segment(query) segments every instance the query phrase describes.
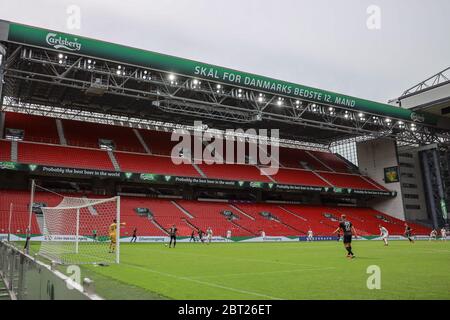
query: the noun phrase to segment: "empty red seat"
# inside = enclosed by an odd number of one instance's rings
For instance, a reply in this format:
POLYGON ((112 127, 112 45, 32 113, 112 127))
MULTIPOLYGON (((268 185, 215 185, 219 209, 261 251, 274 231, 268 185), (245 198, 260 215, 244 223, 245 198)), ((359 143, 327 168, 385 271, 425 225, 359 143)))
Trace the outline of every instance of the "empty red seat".
POLYGON ((106 151, 100 150, 76 148, 77 147, 66 147, 42 144, 20 142, 18 145, 18 159, 20 163, 33 164, 79 168, 94 169, 100 169, 114 171, 113 165, 106 151))
POLYGON ((335 173, 327 172, 318 172, 319 175, 331 184, 336 187, 343 188, 362 189, 367 190, 378 190, 376 191, 384 190, 379 188, 375 185, 366 180, 362 176, 351 174, 335 173))
POLYGON ((280 168, 276 175, 272 176, 278 183, 283 184, 291 184, 298 185, 311 186, 330 187, 330 185, 324 180, 320 178, 320 176, 311 171, 296 169, 292 169, 280 168))
POLYGON ((140 152, 144 153, 145 151, 132 128, 120 126, 107 125, 96 123, 67 120, 63 120, 63 124, 65 137, 69 145, 94 148, 99 148, 99 139, 111 140, 115 143, 116 150, 136 152, 140 152))
POLYGON ((122 171, 130 172, 147 173, 166 175, 193 177, 200 177, 200 175, 194 167, 190 164, 175 164, 171 157, 163 156, 156 156, 141 154, 119 152, 115 152, 115 156, 122 171))
POLYGON ((0 161, 11 161, 11 142, 6 140, 0 140, 0 161))
POLYGON ((56 123, 56 119, 48 117, 39 116, 21 113, 7 112, 5 115, 5 128, 15 129, 19 129, 24 131, 24 140, 27 141, 42 142, 55 144, 59 144, 59 138, 56 123))

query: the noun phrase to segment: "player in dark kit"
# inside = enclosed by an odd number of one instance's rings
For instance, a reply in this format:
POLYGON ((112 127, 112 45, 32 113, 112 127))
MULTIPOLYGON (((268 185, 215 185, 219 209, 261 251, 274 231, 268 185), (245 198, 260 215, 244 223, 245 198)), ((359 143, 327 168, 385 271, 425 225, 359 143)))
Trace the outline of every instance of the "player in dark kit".
POLYGON ((191 236, 189 242, 193 241, 196 242, 195 234, 195 230, 192 230, 191 236))
POLYGON ((203 236, 203 232, 200 228, 198 231, 199 241, 203 243, 204 241, 203 236))
POLYGON ((136 243, 137 239, 137 229, 136 227, 133 231, 131 242, 131 243, 134 242, 136 243))
POLYGON ((407 237, 410 243, 414 243, 414 241, 412 237, 412 230, 410 226, 406 223, 405 224, 405 237, 407 237))
POLYGON ((341 230, 343 234, 343 242, 346 249, 348 253, 347 256, 349 258, 355 258, 353 251, 352 253, 352 248, 351 244, 353 234, 355 237, 357 236, 356 231, 354 227, 351 222, 346 219, 346 215, 342 215, 341 217, 341 221, 338 228, 333 232, 336 233, 340 233, 341 230))
POLYGON ((175 249, 176 243, 176 239, 177 229, 175 225, 173 225, 169 230, 170 239, 169 248, 171 248, 173 242, 173 246, 175 249))

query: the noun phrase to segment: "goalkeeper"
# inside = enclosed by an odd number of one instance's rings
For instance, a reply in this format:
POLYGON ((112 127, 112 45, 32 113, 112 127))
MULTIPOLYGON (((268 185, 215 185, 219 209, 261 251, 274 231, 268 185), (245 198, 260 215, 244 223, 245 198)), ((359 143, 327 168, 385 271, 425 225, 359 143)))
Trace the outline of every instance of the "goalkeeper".
MULTIPOLYGON (((116 248, 117 232, 117 221, 118 220, 114 219, 112 224, 109 227, 109 233, 110 241, 109 253, 114 253, 116 248)), ((121 227, 123 225, 126 225, 126 223, 120 223, 121 227)), ((119 231, 120 233, 120 230, 119 231)))

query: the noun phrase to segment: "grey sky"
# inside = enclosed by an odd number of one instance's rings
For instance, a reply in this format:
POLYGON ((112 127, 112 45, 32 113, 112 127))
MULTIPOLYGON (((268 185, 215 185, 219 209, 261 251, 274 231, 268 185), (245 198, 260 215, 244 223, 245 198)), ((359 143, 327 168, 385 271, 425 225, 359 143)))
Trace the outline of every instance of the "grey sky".
POLYGON ((268 76, 382 102, 399 95, 402 91, 450 65, 450 0, 317 0, 313 1, 293 0, 158 0, 105 0, 0 0, 0 19, 8 20, 77 34, 187 58, 268 76), (68 30, 66 26, 67 15, 66 10, 71 3, 81 7, 81 30, 68 30), (381 30, 369 30, 365 24, 369 16, 365 11, 372 4, 381 8, 381 30))

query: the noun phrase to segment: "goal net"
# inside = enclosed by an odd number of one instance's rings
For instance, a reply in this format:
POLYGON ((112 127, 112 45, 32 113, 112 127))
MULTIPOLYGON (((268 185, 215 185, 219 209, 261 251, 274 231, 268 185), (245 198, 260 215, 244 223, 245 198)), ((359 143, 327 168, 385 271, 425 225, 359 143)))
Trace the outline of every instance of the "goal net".
POLYGON ((95 199, 68 197, 64 197, 62 201, 55 207, 42 207, 43 217, 43 227, 42 233, 44 238, 40 246, 39 254, 46 258, 61 264, 106 264, 119 263, 120 249, 120 197, 116 197, 107 199, 95 199), (113 223, 116 223, 115 231, 111 231, 111 227, 113 223))

